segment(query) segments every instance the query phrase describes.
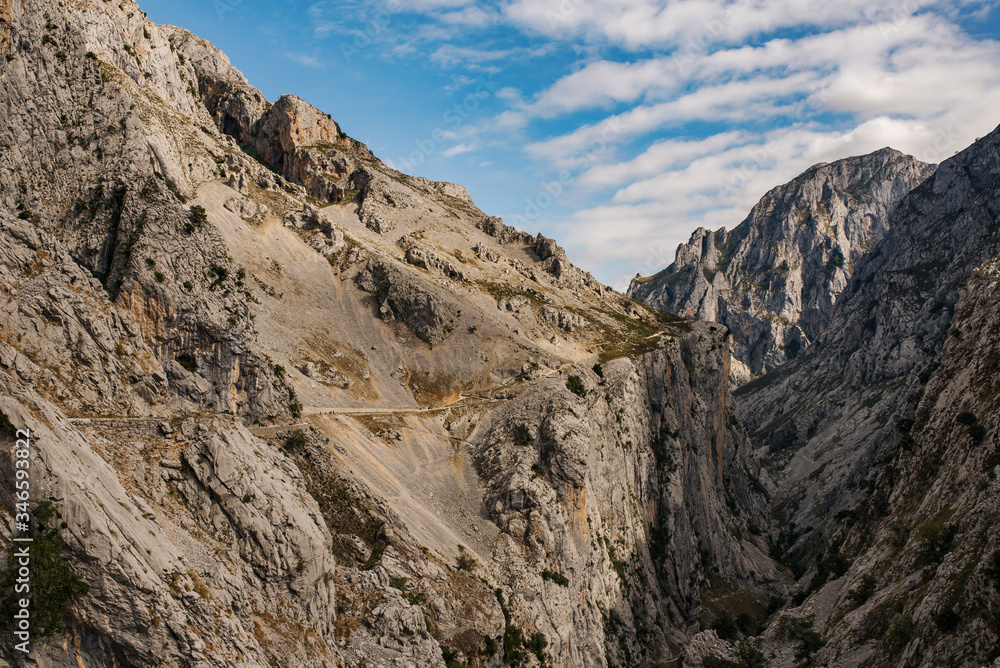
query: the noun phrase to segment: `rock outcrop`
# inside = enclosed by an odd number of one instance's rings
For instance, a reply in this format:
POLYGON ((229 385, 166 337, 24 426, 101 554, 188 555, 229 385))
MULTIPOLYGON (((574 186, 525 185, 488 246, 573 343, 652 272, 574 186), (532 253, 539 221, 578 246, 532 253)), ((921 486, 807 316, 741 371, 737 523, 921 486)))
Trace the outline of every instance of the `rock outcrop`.
POLYGON ((836 302, 857 264, 888 232, 890 218, 900 199, 932 173, 934 168, 889 148, 871 154, 814 166, 789 183, 776 187, 761 199, 747 218, 730 232, 723 227, 714 232, 700 228, 693 233, 689 242, 678 247, 674 263, 653 277, 632 279, 628 295, 675 314, 720 322, 733 331, 735 356, 756 376, 767 372, 799 354, 827 328, 836 302))
MULTIPOLYGON (((0 139, 0 488, 13 490, 12 431, 31 428, 32 533, 48 542, 75 595, 50 608, 53 638, 33 638, 33 665, 226 666, 607 666, 675 661, 690 636, 717 613, 716 598, 737 591, 765 618, 767 597, 787 584, 766 551, 775 532, 729 389, 730 340, 718 325, 688 322, 637 304, 572 265, 555 241, 519 232, 478 210, 463 187, 408 176, 384 165, 326 114, 294 96, 268 103, 215 47, 179 28, 153 25, 134 3, 64 3, 30 0, 2 13, 0 139)), ((7 635, 0 642, 5 661, 16 656, 7 635)))
POLYGON ((988 582, 997 515, 995 488, 997 367, 990 319, 996 311, 996 257, 1000 250, 999 214, 1000 129, 950 159, 899 203, 885 239, 858 265, 825 333, 797 359, 736 392, 743 417, 772 477, 775 501, 788 523, 782 547, 790 564, 803 576, 796 599, 831 642, 816 658, 842 666, 868 657, 876 665, 984 665, 996 659, 996 628, 984 621, 997 593, 988 582))
MULTIPOLYGON (((512 564, 503 576, 518 611, 517 622, 546 637, 555 657, 565 657, 566 665, 654 665, 677 657, 673 650, 687 641, 678 631, 703 613, 698 593, 712 581, 744 590, 751 582, 773 583, 772 593, 780 591, 781 577, 765 553, 767 543, 757 538, 769 526, 763 495, 752 485, 755 477, 746 439, 733 413, 729 398, 726 338, 719 328, 701 323, 640 357, 616 359, 602 366, 600 377, 592 371, 533 382, 531 391, 493 412, 472 436, 476 466, 486 486, 484 505, 503 538, 493 549, 498 562, 512 564), (562 615, 563 605, 573 609, 572 617, 562 615), (663 637, 664 643, 648 643, 648 637, 663 637)), ((750 604, 766 608, 766 586, 749 596, 750 604)))
MULTIPOLYGON (((985 665, 997 658, 997 376, 1000 132, 931 170, 889 150, 816 168, 766 197, 736 231, 696 234, 694 247, 682 247, 661 297, 713 322, 677 317, 622 296, 572 265, 555 240, 518 231, 479 210, 462 187, 409 176, 387 167, 324 113, 294 96, 269 104, 214 46, 180 29, 150 23, 134 3, 30 1, 0 7, 0 345, 0 510, 16 514, 16 431, 29 429, 30 532, 41 550, 31 615, 50 635, 33 637, 29 660, 36 666, 399 666, 534 667, 710 665, 711 658, 792 666, 799 643, 828 665, 985 665), (732 393, 731 382, 795 358, 732 393)), ((0 584, 14 578, 12 522, 6 522, 0 584)), ((18 657, 8 634, 0 638, 4 661, 18 657)))

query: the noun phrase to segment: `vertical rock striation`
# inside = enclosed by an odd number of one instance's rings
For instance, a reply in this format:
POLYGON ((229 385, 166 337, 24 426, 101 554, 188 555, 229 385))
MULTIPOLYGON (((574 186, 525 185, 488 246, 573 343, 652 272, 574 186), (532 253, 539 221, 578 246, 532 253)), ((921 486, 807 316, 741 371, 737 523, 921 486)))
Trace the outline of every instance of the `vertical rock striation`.
MULTIPOLYGON (((839 294, 843 291, 856 264, 888 233, 890 217, 900 199, 933 172, 934 168, 888 147, 867 155, 816 165, 792 181, 766 193, 743 222, 731 231, 721 228, 714 232, 699 227, 688 242, 678 247, 675 262, 661 272, 649 278, 635 277, 629 288, 628 295, 674 314, 720 322, 733 331, 735 357, 754 375, 764 374, 797 355, 826 329, 839 294)), ((736 378, 743 382, 750 379, 743 371, 736 378)))

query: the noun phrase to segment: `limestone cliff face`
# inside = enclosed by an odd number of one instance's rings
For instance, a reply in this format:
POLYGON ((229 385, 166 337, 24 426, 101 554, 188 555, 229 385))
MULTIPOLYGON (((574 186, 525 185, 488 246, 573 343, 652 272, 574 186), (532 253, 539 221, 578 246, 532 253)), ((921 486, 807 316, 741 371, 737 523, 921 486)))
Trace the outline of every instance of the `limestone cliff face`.
POLYGON ((726 336, 713 325, 698 322, 641 357, 616 359, 603 366, 601 375, 581 371, 579 396, 567 390, 563 378, 546 379, 485 419, 472 436, 475 464, 485 483, 484 507, 503 533, 493 549, 496 562, 515 564, 502 575, 528 626, 545 634, 556 656, 565 656, 567 665, 654 665, 672 659, 687 639, 678 632, 705 613, 700 594, 712 579, 740 590, 755 582, 780 583, 781 577, 765 554, 766 542, 752 537, 765 531, 768 522, 762 494, 751 486, 755 476, 746 440, 729 402, 726 336), (545 571, 560 573, 568 582, 546 581, 545 571))
MULTIPOLYGON (((933 172, 932 167, 889 148, 871 154, 814 166, 789 183, 776 187, 761 199, 747 218, 731 231, 697 229, 688 243, 678 246, 675 262, 656 276, 633 279, 628 295, 675 314, 721 322, 733 332, 736 358, 756 376, 767 372, 799 354, 826 329, 838 297, 846 286, 856 264, 887 234, 891 214, 901 198, 933 172)), ((750 380, 744 373, 738 381, 750 380)))
MULTIPOLYGON (((268 103, 216 48, 180 29, 151 24, 134 3, 65 3, 31 0, 0 5, 0 272, 0 487, 12 488, 8 427, 33 429, 31 488, 60 514, 43 520, 65 545, 60 556, 91 589, 58 612, 66 631, 32 646, 35 665, 224 666, 559 666, 650 665, 677 660, 692 633, 718 613, 717 599, 739 592, 765 618, 766 597, 785 585, 766 548, 775 533, 729 390, 730 341, 721 327, 668 316, 611 291, 571 264, 555 240, 520 233, 478 210, 463 187, 407 176, 384 165, 326 114, 294 96, 268 103)), ((0 651, 13 657, 7 636, 0 651)))
POLYGON ((988 580, 996 522, 995 494, 995 387, 998 377, 990 319, 996 311, 995 258, 1000 251, 1000 221, 997 216, 1000 131, 995 131, 941 165, 934 175, 899 202, 887 236, 856 269, 826 332, 800 358, 736 392, 741 411, 776 488, 775 501, 789 527, 785 537, 786 559, 805 576, 799 584, 799 615, 813 613, 832 642, 817 658, 842 666, 869 656, 875 665, 982 665, 997 658, 994 642, 973 640, 997 636, 984 611, 995 605, 995 592, 988 580))
POLYGON ((1000 522, 1000 507, 997 502, 1000 455, 998 389, 1000 385, 1000 359, 994 327, 1000 312, 997 291, 1000 279, 1000 261, 996 257, 975 270, 959 294, 954 315, 935 367, 911 416, 901 417, 894 426, 900 443, 873 482, 868 502, 850 510, 854 520, 839 529, 834 541, 841 553, 855 559, 844 577, 833 579, 817 597, 826 596, 831 614, 824 630, 831 643, 825 653, 834 663, 864 651, 874 662, 904 666, 959 665, 995 665, 1000 656, 1000 636, 995 613, 1000 603, 1000 547, 996 529, 1000 522))

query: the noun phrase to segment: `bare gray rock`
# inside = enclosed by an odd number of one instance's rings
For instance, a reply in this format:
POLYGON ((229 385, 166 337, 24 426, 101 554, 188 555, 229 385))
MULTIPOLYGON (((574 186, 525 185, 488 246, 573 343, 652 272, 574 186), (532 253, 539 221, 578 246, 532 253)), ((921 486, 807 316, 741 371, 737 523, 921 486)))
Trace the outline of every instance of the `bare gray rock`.
POLYGON ((782 546, 806 573, 799 585, 804 609, 814 611, 818 627, 831 641, 815 658, 833 665, 853 665, 862 659, 885 665, 985 665, 995 659, 994 632, 980 623, 981 612, 995 604, 997 593, 980 564, 991 562, 995 548, 988 525, 995 528, 996 398, 996 351, 990 324, 995 315, 996 256, 1000 253, 997 176, 1000 171, 1000 132, 995 131, 947 161, 898 205, 886 237, 857 267, 826 331, 799 359, 738 390, 737 399, 756 444, 769 456, 777 502, 783 505, 791 527, 782 546))
POLYGON ((394 266, 384 258, 372 258, 364 270, 358 273, 356 280, 359 288, 374 295, 380 317, 385 320, 400 320, 412 329, 416 336, 430 345, 441 344, 453 330, 457 315, 456 309, 447 302, 438 297, 418 278, 394 266))
POLYGON ((396 244, 406 252, 405 259, 410 264, 437 273, 454 280, 464 280, 464 274, 450 260, 407 236, 402 236, 396 244))
POLYGON ((891 215, 904 195, 934 172, 932 167, 891 149, 882 149, 871 154, 817 165, 790 182, 772 190, 759 201, 747 218, 731 231, 696 229, 688 243, 678 246, 675 262, 653 277, 632 279, 628 295, 675 314, 719 322, 734 332, 734 355, 756 375, 764 374, 798 355, 827 328, 839 294, 845 289, 854 268, 888 232, 891 215))

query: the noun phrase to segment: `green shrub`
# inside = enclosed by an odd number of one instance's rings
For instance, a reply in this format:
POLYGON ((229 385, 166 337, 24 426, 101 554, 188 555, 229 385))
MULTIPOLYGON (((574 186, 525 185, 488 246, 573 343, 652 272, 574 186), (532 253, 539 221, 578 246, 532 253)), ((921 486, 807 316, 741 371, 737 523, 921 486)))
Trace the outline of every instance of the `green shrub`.
POLYGON ((163 283, 165 279, 165 275, 160 271, 155 271, 154 274, 154 278, 157 283, 163 283))
POLYGON ((961 424, 968 426, 975 425, 978 421, 977 417, 973 413, 966 411, 959 413, 956 417, 956 421, 961 424))
POLYGON ((603 367, 600 363, 596 363, 593 367, 594 373, 599 377, 603 379, 604 377, 603 367))
POLYGON ((420 606, 426 605, 427 601, 427 598, 425 594, 420 592, 404 592, 403 596, 411 605, 420 606))
MULTIPOLYGON (((31 569, 31 592, 29 610, 33 633, 42 638, 51 637, 62 632, 67 608, 72 600, 87 593, 89 589, 79 574, 74 571, 64 552, 65 544, 55 529, 47 529, 34 536, 30 549, 31 569)), ((14 543, 8 551, 6 568, 0 574, 0 590, 3 594, 0 604, 0 614, 8 622, 19 608, 18 601, 20 597, 14 589, 18 575, 18 561, 15 557, 15 548, 22 546, 14 543)))
POLYGON ((186 353, 182 353, 174 359, 185 369, 192 372, 196 370, 197 364, 195 357, 193 355, 186 353))
POLYGON ((722 611, 713 621, 710 628, 715 631, 719 638, 729 641, 735 641, 738 635, 738 629, 735 621, 730 612, 726 611, 722 611))
MULTIPOLYGON (((194 226, 199 227, 207 223, 207 213, 203 206, 199 205, 192 205, 189 210, 189 219, 194 226)), ((168 188, 170 182, 168 182, 168 188)))
POLYGON ((760 641, 753 642, 745 641, 740 644, 737 651, 737 655, 739 660, 740 668, 767 668, 768 664, 767 660, 760 646, 760 641))
MULTIPOLYGON (((169 191, 182 203, 186 202, 186 198, 180 191, 176 183, 173 179, 169 178, 165 178, 164 182, 169 191)), ((192 211, 194 208, 192 206, 192 211)))
POLYGON ((217 286, 220 286, 228 277, 228 268, 216 265, 212 265, 210 268, 210 273, 216 276, 209 289, 213 289, 217 286))
POLYGON ((568 587, 569 581, 567 577, 560 572, 547 569, 544 569, 542 573, 543 580, 548 580, 553 582, 558 585, 565 587, 568 587))
POLYGON ((285 449, 295 453, 299 453, 304 452, 308 444, 308 438, 305 432, 301 430, 296 430, 286 437, 284 444, 285 449))
POLYGON ((795 656, 797 660, 801 661, 810 662, 814 654, 825 646, 826 642, 821 635, 811 628, 808 628, 801 631, 795 636, 799 643, 795 656))
POLYGON ((521 666, 527 657, 524 647, 524 641, 523 632, 518 626, 507 626, 503 639, 504 658, 508 665, 515 666, 513 665, 521 666))
POLYGON ((466 548, 462 545, 458 545, 459 555, 456 562, 456 567, 460 570, 470 572, 479 566, 476 559, 466 552, 466 548))
POLYGON ((441 644, 442 656, 446 668, 464 668, 465 664, 458 661, 457 658, 457 652, 449 647, 441 644))
POLYGON ((377 542, 372 548, 371 552, 367 560, 362 566, 362 570, 368 571, 375 567, 379 562, 385 550, 388 545, 383 542, 377 542))
POLYGON ((759 630, 757 620, 747 612, 741 612, 736 617, 736 626, 743 635, 748 636, 753 636, 758 634, 759 630))
POLYGON ((979 445, 985 440, 986 432, 986 426, 979 424, 978 419, 974 413, 967 411, 963 411, 956 416, 956 421, 960 424, 964 425, 968 428, 968 432, 972 440, 974 445, 979 445))
POLYGON ((849 569, 850 565, 849 561, 842 555, 838 553, 834 553, 823 560, 817 565, 817 571, 810 583, 807 593, 810 594, 819 589, 830 579, 836 579, 846 574, 849 569))
POLYGON ((524 647, 524 640, 523 633, 520 628, 513 624, 510 612, 506 604, 501 588, 495 588, 494 593, 500 606, 505 622, 502 644, 505 663, 511 666, 518 666, 523 664, 527 657, 524 647))
POLYGON ((904 617, 896 622, 890 629, 886 637, 886 643, 889 649, 894 652, 899 652, 909 643, 913 636, 914 628, 914 624, 911 619, 904 617))
POLYGON ((16 429, 6 414, 0 412, 0 429, 9 436, 13 438, 16 434, 16 429))
MULTIPOLYGON (((1000 591, 1000 549, 997 549, 992 555, 987 562, 988 565, 984 572, 992 581, 994 588, 1000 591)), ((0 414, 0 418, 5 417, 0 414)))
POLYGON ((840 268, 844 266, 845 262, 845 258, 842 252, 839 248, 834 248, 831 254, 827 264, 828 269, 835 268, 840 268))
POLYGON ((948 607, 936 614, 933 619, 935 623, 942 632, 946 633, 950 633, 956 629, 961 622, 961 618, 959 614, 955 612, 953 608, 948 607))
POLYGON ((951 550, 954 539, 958 532, 958 526, 954 525, 939 526, 935 524, 924 529, 920 534, 924 541, 918 560, 918 565, 923 566, 940 564, 951 550))
POLYGON ((857 588, 851 590, 848 594, 848 599, 858 605, 862 604, 869 600, 876 590, 876 579, 871 575, 865 575, 857 588))
POLYGON ((826 641, 812 627, 814 617, 800 618, 785 616, 778 623, 777 629, 790 639, 798 642, 799 644, 796 650, 796 660, 807 662, 811 661, 812 655, 826 645, 826 641))
POLYGON ((668 438, 676 438, 678 432, 669 430, 665 424, 661 424, 659 431, 650 442, 650 446, 652 451, 658 468, 665 471, 669 474, 677 471, 677 463, 674 458, 668 447, 668 438))
POLYGON ((545 666, 547 663, 547 653, 544 651, 547 646, 547 640, 543 633, 539 632, 535 632, 525 644, 526 648, 536 656, 540 665, 545 666))
POLYGON ((576 375, 570 375, 566 384, 567 389, 578 396, 585 397, 586 392, 585 387, 580 377, 576 375))
POLYGON ((702 661, 704 668, 767 668, 768 664, 765 656, 759 646, 759 641, 752 643, 748 641, 740 642, 737 651, 737 660, 730 660, 710 655, 703 658, 702 661))

